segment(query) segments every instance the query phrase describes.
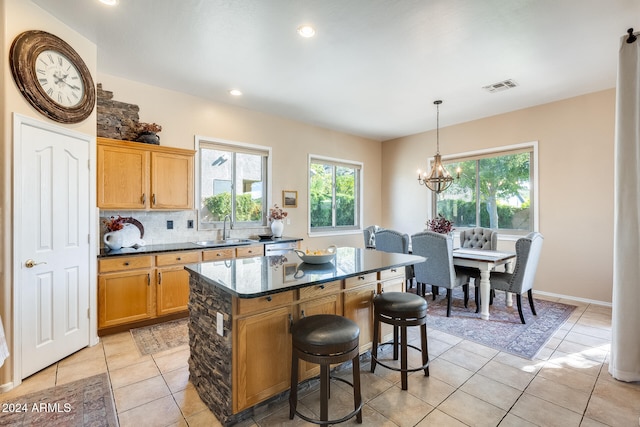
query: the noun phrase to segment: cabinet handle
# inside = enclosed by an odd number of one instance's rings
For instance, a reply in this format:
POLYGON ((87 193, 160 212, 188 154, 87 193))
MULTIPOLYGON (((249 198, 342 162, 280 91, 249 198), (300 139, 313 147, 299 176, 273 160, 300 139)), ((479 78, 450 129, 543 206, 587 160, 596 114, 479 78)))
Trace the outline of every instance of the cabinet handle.
POLYGON ((271 296, 267 296, 266 299, 269 303, 270 302, 272 301, 272 297, 271 296))
POLYGON ((147 274, 148 282, 148 286, 150 286, 150 273, 147 274))
POLYGON ((361 280, 365 280, 365 276, 359 276, 358 279, 361 280))
POLYGON ((288 315, 289 319, 289 334, 291 331, 291 329, 293 325, 293 321, 292 314, 290 314, 288 315))
POLYGON ((301 317, 304 318, 305 318, 305 312, 303 309, 301 312, 301 317))
POLYGON ((217 258, 218 257, 222 256, 222 254, 220 253, 216 253, 217 258))
POLYGON ((142 198, 142 204, 145 205, 146 203, 146 193, 143 193, 141 200, 142 198))
POLYGON ((180 261, 181 259, 181 257, 177 257, 177 260, 180 261))
POLYGON ((156 203, 156 198, 155 194, 156 193, 152 194, 152 205, 155 205, 156 203))
POLYGON ((162 279, 162 273, 160 272, 158 272, 158 285, 161 285, 162 279))
POLYGON ((124 262, 124 266, 129 266, 130 265, 129 262, 124 262))
POLYGON ((322 285, 319 285, 320 290, 321 289, 325 289, 325 285, 324 284, 320 284, 322 285))
POLYGON ((391 272, 397 272, 397 269, 393 268, 392 267, 391 272))

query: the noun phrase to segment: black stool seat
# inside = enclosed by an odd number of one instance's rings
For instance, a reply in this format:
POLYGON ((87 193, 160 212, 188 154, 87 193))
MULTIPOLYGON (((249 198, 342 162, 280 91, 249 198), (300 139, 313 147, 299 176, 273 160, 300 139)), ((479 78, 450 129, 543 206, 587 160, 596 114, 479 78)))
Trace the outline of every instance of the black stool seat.
POLYGON ((362 404, 360 384, 359 343, 359 328, 355 322, 342 316, 321 314, 302 318, 291 327, 292 339, 292 349, 291 384, 289 400, 290 410, 290 419, 297 415, 306 421, 322 425, 335 424, 345 421, 356 415, 357 423, 362 423, 362 404), (346 383, 352 386, 354 391, 354 411, 338 419, 328 420, 329 381, 331 377, 329 371, 331 365, 345 362, 352 360, 353 383, 337 377, 335 379, 346 383), (311 419, 297 411, 298 359, 320 365, 320 420, 311 419))
POLYGON ((415 294, 403 292, 386 292, 376 296, 373 301, 374 307, 374 332, 372 351, 371 372, 374 372, 377 364, 389 369, 401 372, 401 384, 403 391, 408 389, 408 373, 424 369, 425 377, 429 375, 429 363, 426 331, 427 309, 427 301, 422 297, 415 294), (398 346, 402 352, 400 356, 401 367, 397 368, 384 363, 378 360, 378 349, 379 345, 393 345, 393 359, 398 361, 398 346), (420 326, 421 348, 408 344, 407 331, 408 326, 420 326), (422 352, 422 366, 414 368, 408 367, 407 352, 408 347, 422 352), (393 324, 393 341, 379 344, 380 334, 380 323, 393 324))
POLYGON ((391 317, 405 318, 414 317, 425 317, 427 310, 427 303, 425 299, 414 294, 402 292, 386 292, 378 295, 374 300, 375 309, 381 314, 391 317))
POLYGON ((347 318, 335 315, 316 315, 307 317, 301 319, 293 325, 291 330, 293 346, 307 353, 318 355, 328 355, 348 352, 357 347, 359 340, 359 328, 354 322, 347 318))

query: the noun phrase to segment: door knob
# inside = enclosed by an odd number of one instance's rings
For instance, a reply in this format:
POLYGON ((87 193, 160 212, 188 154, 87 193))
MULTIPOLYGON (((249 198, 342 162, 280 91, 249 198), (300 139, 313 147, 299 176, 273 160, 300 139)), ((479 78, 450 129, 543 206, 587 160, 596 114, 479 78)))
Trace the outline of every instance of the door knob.
POLYGON ((46 262, 37 262, 32 259, 29 259, 25 262, 25 266, 28 268, 32 268, 37 265, 40 264, 46 264, 46 262))

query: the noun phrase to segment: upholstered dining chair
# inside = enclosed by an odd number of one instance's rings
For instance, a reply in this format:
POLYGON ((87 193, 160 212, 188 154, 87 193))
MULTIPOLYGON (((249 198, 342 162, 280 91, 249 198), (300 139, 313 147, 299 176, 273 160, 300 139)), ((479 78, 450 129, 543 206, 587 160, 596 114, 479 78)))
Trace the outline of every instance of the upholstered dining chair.
MULTIPOLYGON (((460 231, 460 248, 469 248, 487 250, 497 250, 498 232, 495 230, 489 228, 479 227, 467 229, 460 231)), ((479 312, 479 286, 475 285, 476 314, 479 312)), ((492 290, 490 304, 493 302, 494 292, 492 290)))
POLYGON ((480 227, 473 228, 467 229, 460 231, 460 247, 465 248, 471 248, 487 250, 497 250, 497 246, 498 232, 492 229, 480 227))
POLYGON ((377 225, 373 225, 367 227, 363 229, 363 233, 364 241, 365 248, 371 249, 375 249, 376 245, 375 244, 375 233, 380 229, 377 225))
POLYGON ((417 291, 424 296, 424 289, 425 285, 437 286, 447 289, 447 317, 450 317, 452 296, 452 290, 459 286, 464 286, 465 298, 465 308, 468 300, 468 278, 465 268, 459 268, 454 266, 453 261, 453 236, 446 234, 442 234, 430 231, 422 231, 411 236, 412 249, 412 253, 427 258, 425 262, 414 265, 415 277, 417 285, 417 291))
MULTIPOLYGON (((380 228, 375 234, 375 249, 380 251, 407 254, 409 251, 409 235, 395 230, 380 228)), ((411 287, 413 282, 414 274, 413 266, 407 266, 405 269, 405 277, 407 285, 411 287)))
POLYGON ((517 306, 521 322, 525 324, 525 319, 523 315, 521 297, 523 293, 527 292, 530 306, 533 315, 537 315, 535 310, 532 292, 535 276, 543 242, 544 238, 539 232, 533 232, 523 238, 518 239, 515 246, 516 250, 516 264, 513 273, 501 272, 491 272, 490 277, 491 288, 516 294, 517 306))

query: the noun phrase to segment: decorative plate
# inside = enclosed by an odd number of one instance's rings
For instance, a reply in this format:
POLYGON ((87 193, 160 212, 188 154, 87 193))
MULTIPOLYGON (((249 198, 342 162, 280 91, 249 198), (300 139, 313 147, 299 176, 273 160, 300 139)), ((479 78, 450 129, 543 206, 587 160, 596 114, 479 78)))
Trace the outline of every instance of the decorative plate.
POLYGON ((142 224, 139 221, 132 217, 125 217, 123 218, 125 223, 129 223, 135 225, 140 231, 140 238, 143 238, 144 236, 144 228, 142 224))
POLYGON ((302 261, 309 264, 320 264, 327 263, 331 261, 335 258, 336 253, 336 249, 337 249, 335 245, 330 245, 326 250, 312 251, 317 253, 307 253, 304 251, 298 250, 294 250, 295 252, 302 261))

